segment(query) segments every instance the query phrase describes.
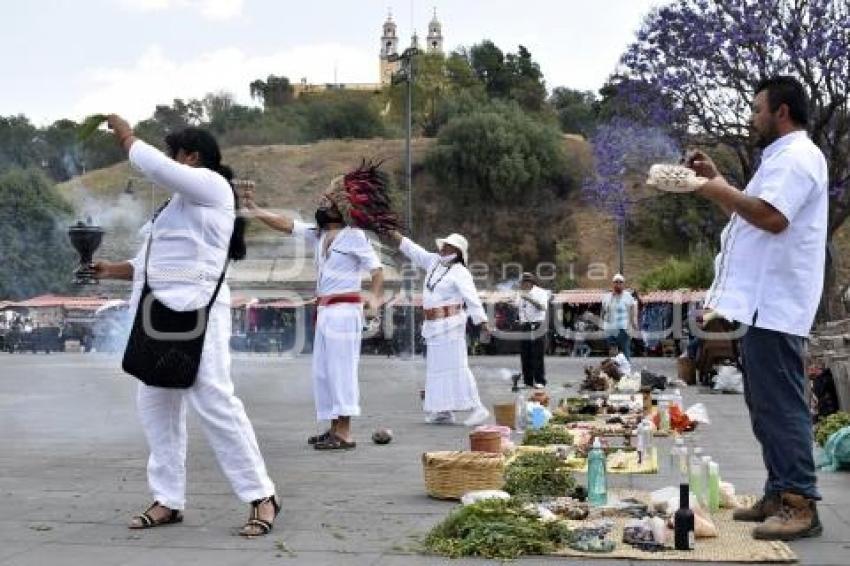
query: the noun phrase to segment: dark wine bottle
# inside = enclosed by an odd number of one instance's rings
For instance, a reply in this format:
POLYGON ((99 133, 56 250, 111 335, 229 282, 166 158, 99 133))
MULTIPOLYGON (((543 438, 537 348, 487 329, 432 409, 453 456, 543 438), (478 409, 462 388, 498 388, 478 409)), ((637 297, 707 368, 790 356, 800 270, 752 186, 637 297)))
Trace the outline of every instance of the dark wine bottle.
POLYGON ((693 511, 689 508, 690 496, 689 483, 680 484, 680 505, 674 516, 674 544, 676 550, 693 550, 695 538, 695 520, 693 511))

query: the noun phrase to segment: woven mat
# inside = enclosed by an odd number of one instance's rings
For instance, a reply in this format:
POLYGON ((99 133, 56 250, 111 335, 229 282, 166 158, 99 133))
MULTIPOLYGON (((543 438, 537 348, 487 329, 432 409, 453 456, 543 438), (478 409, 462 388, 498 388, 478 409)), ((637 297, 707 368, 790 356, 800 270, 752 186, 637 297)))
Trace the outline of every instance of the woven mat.
MULTIPOLYGON (((696 540, 695 549, 691 551, 677 551, 672 549, 660 552, 646 552, 621 542, 624 525, 628 519, 624 518, 614 518, 615 526, 611 538, 618 543, 611 553, 590 553, 564 548, 552 554, 559 556, 592 558, 670 561, 675 560, 706 562, 779 563, 788 563, 795 562, 799 559, 786 543, 779 541, 762 541, 753 539, 751 533, 754 524, 732 521, 732 509, 722 509, 711 516, 721 536, 714 538, 700 538, 696 540)), ((649 498, 647 492, 633 492, 623 491, 618 493, 619 497, 635 497, 645 501, 649 498)), ((756 498, 749 498, 748 503, 752 503, 756 498)), ((739 498, 742 504, 748 502, 739 498)))
MULTIPOLYGON (((612 467, 612 458, 614 454, 607 455, 606 468, 608 473, 613 474, 654 474, 659 472, 657 448, 653 448, 652 457, 647 461, 642 463, 638 463, 638 456, 637 452, 629 452, 621 453, 625 461, 625 467, 612 467)), ((587 473, 587 458, 571 457, 566 461, 566 465, 573 471, 577 473, 587 473)))

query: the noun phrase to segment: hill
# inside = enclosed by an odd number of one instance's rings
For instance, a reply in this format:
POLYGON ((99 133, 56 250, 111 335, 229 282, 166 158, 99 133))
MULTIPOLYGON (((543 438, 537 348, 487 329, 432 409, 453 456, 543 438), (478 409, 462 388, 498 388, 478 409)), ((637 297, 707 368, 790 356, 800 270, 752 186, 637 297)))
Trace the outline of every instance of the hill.
MULTIPOLYGON (((577 186, 557 204, 557 210, 538 210, 534 204, 522 203, 505 211, 453 210, 423 166, 425 155, 433 140, 421 138, 412 142, 414 181, 414 226, 417 240, 427 246, 433 246, 433 238, 455 231, 467 234, 471 243, 473 260, 483 260, 492 265, 519 261, 528 269, 529 263, 547 254, 554 258, 559 277, 570 273, 580 287, 606 287, 617 266, 616 227, 612 221, 583 202, 577 186), (551 240, 551 254, 529 236, 533 230, 541 231, 551 240), (542 225, 530 213, 547 219, 542 225)), ((373 139, 369 140, 331 140, 308 145, 241 146, 224 150, 224 161, 236 171, 237 177, 256 180, 260 205, 296 212, 309 220, 316 203, 316 198, 333 177, 357 164, 362 158, 384 160, 386 169, 394 179, 397 207, 402 212, 406 201, 403 190, 404 140, 373 139)), ((117 259, 132 255, 139 244, 136 231, 166 195, 143 179, 125 163, 90 172, 58 186, 82 217, 89 216, 108 230, 98 257, 117 259)), ((632 281, 665 259, 667 255, 629 242, 626 238, 625 271, 632 281)), ((270 257, 282 241, 253 221, 249 229, 249 258, 270 257)), ((583 139, 573 136, 564 136, 565 148, 579 171, 586 171, 590 162, 590 148, 583 139)), ((518 268, 491 272, 495 283, 504 276, 513 276, 518 268)))

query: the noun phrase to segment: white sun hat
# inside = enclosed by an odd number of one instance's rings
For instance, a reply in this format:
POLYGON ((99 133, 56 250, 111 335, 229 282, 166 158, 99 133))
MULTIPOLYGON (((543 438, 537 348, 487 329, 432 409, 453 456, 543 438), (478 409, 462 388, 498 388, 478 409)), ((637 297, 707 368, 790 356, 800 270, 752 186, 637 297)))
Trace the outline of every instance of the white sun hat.
POLYGON ((624 282, 625 280, 624 276, 622 274, 618 273, 614 275, 612 279, 613 282, 624 282))
POLYGON ((440 249, 445 244, 450 245, 460 250, 464 264, 468 266, 468 240, 463 236, 457 233, 453 233, 444 238, 440 238, 436 239, 437 248, 440 249))

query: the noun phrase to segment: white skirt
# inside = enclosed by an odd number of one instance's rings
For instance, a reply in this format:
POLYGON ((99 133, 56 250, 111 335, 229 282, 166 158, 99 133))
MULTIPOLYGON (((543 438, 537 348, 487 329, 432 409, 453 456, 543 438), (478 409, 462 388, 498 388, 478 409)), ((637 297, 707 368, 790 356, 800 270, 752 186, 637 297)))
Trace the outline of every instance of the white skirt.
POLYGON ((427 337, 425 398, 423 407, 426 412, 459 411, 474 409, 481 404, 475 379, 468 365, 465 325, 450 328, 445 332, 427 337))

